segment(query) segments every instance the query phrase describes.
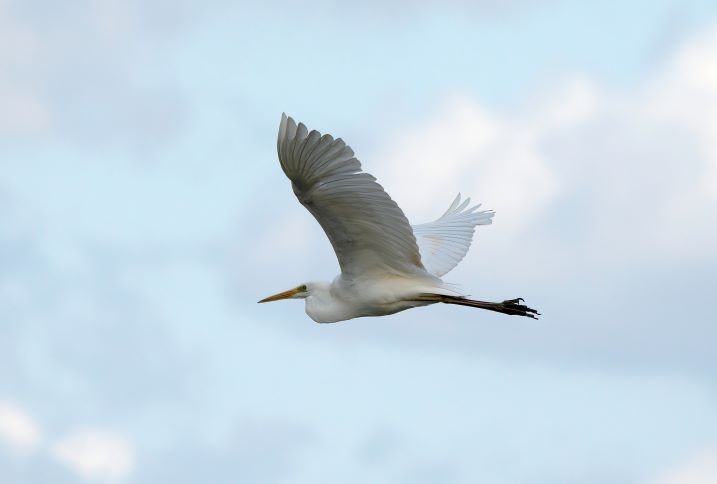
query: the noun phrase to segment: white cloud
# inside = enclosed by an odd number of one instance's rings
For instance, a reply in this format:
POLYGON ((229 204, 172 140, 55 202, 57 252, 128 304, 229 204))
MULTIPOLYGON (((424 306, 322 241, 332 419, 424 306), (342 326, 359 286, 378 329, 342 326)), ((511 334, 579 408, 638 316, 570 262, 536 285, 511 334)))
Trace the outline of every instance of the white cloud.
POLYGON ((30 28, 12 17, 7 6, 4 2, 0 2, 0 71, 4 75, 0 77, 0 134, 23 135, 37 132, 46 129, 50 123, 50 114, 37 91, 28 86, 26 79, 18 78, 17 71, 22 72, 30 66, 33 59, 37 58, 40 45, 39 40, 30 28))
POLYGON ((631 96, 614 94, 603 102, 609 103, 613 119, 619 116, 624 120, 620 128, 627 134, 626 141, 630 143, 627 154, 636 158, 617 160, 637 167, 630 191, 615 200, 622 205, 631 204, 641 209, 640 213, 625 220, 626 226, 643 235, 638 241, 646 241, 647 247, 633 246, 633 253, 646 252, 651 258, 701 259, 714 257, 714 247, 717 242, 717 229, 714 224, 706 223, 717 211, 717 24, 703 34, 694 38, 675 51, 671 59, 631 96))
POLYGON ((654 484, 713 484, 717 482, 717 447, 701 450, 689 458, 687 462, 667 472, 656 480, 654 484))
POLYGON ((62 10, 53 10, 49 3, 26 7, 21 1, 0 1, 0 86, 0 135, 14 140, 32 136, 36 140, 43 136, 58 135, 63 140, 83 143, 86 147, 109 141, 122 146, 157 147, 165 137, 171 138, 180 130, 186 114, 184 101, 176 87, 157 66, 167 61, 160 42, 159 24, 180 22, 176 11, 183 10, 173 3, 171 9, 136 1, 99 0, 62 10), (50 15, 56 21, 47 23, 44 19, 50 15), (68 22, 72 24, 72 29, 63 28, 68 22), (139 71, 143 76, 131 75, 139 71))
POLYGON ((710 168, 704 182, 699 188, 703 195, 717 199, 717 25, 681 48, 670 62, 662 76, 658 77, 649 87, 647 94, 655 103, 646 103, 646 111, 657 120, 680 125, 698 133, 710 168))
POLYGON ((135 470, 135 450, 128 440, 118 434, 105 430, 93 428, 78 429, 55 443, 52 448, 52 454, 59 461, 86 479, 112 480, 121 480, 126 478, 135 470))
MULTIPOLYGON (((505 219, 507 224, 529 218, 551 199, 558 187, 558 181, 538 152, 535 140, 530 131, 489 111, 465 96, 456 95, 447 101, 434 118, 424 123, 409 127, 406 131, 397 135, 391 145, 378 155, 376 164, 390 166, 385 183, 393 197, 409 211, 440 215, 458 191, 478 202, 484 202, 486 208, 500 207, 500 213, 510 215, 505 219)), ((412 220, 417 224, 425 220, 412 220)))
MULTIPOLYGON (((54 458, 84 478, 105 481, 119 481, 125 479, 134 471, 136 459, 134 448, 128 440, 114 432, 95 428, 81 428, 70 433, 65 437, 54 442, 46 451, 54 458)), ((42 438, 41 431, 38 425, 30 415, 18 406, 5 402, 0 402, 0 444, 6 443, 13 451, 26 455, 39 449, 42 438)))
POLYGON ((535 106, 530 110, 534 112, 533 116, 540 122, 533 122, 527 126, 532 127, 535 135, 571 126, 589 119, 599 114, 603 95, 594 83, 583 77, 568 78, 555 92, 544 93, 539 100, 534 101, 535 106))
POLYGON ((50 115, 48 109, 37 96, 32 93, 15 86, 4 86, 0 85, 0 120, 0 134, 19 135, 25 135, 38 132, 44 130, 50 126, 50 115))
POLYGON ((41 439, 41 433, 39 427, 30 415, 20 408, 14 405, 8 403, 0 402, 0 441, 5 441, 15 450, 21 452, 30 452, 36 449, 41 439))
MULTIPOLYGON (((452 95, 431 119, 404 127, 377 155, 377 166, 386 167, 379 177, 414 222, 422 222, 425 214, 438 214, 458 190, 495 210, 500 233, 490 236, 513 255, 518 247, 504 244, 510 240, 540 244, 554 252, 543 259, 552 269, 556 260, 565 259, 566 250, 575 251, 571 257, 615 267, 643 261, 713 258, 717 237, 717 227, 707 222, 717 211, 717 25, 705 34, 686 43, 649 79, 629 91, 610 90, 584 78, 574 76, 540 93, 520 112, 500 112, 486 108, 470 97, 452 95)), ((532 266, 536 273, 543 273, 547 267, 532 266)))
POLYGON ((136 16, 137 14, 136 9, 137 5, 132 2, 113 0, 100 0, 93 2, 90 6, 91 10, 90 17, 91 22, 98 33, 102 34, 110 38, 119 37, 133 31, 137 21, 136 16))

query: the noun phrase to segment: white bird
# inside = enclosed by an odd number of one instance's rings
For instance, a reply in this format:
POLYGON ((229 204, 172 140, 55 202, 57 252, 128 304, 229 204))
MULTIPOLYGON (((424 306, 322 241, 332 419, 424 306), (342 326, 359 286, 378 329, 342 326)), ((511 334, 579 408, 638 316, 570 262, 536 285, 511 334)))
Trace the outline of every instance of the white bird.
POLYGON ((465 256, 471 243, 475 226, 490 224, 494 211, 478 211, 479 205, 468 208, 470 199, 461 202, 460 193, 443 215, 433 222, 411 226, 402 211, 370 174, 364 172, 352 149, 341 140, 312 131, 283 113, 278 133, 277 148, 281 167, 292 183, 293 191, 299 200, 317 220, 330 240, 342 271, 332 282, 309 282, 259 301, 261 303, 286 299, 305 299, 305 311, 317 323, 330 323, 359 317, 388 315, 411 308, 438 303, 456 304, 534 318, 538 312, 522 304, 522 297, 497 303, 470 300, 454 286, 443 282, 440 278, 456 266, 465 256))

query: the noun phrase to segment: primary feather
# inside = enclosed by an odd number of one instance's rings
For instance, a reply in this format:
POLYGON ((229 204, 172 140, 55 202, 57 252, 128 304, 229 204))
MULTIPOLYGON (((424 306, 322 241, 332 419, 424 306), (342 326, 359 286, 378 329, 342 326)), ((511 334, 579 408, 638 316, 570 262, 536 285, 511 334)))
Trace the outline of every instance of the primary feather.
POLYGON ((438 277, 443 276, 455 267, 466 255, 470 247, 476 226, 481 225, 491 224, 494 212, 490 210, 478 211, 481 205, 479 204, 469 208, 470 198, 465 199, 461 204, 461 197, 459 193, 445 213, 435 221, 413 226, 413 231, 420 251, 422 262, 428 272, 438 277))
POLYGON ((371 272, 402 274, 406 275, 426 273, 412 229, 402 211, 370 174, 362 172, 360 163, 354 156, 353 150, 340 139, 314 131, 309 132, 302 123, 296 124, 292 118, 282 115, 277 145, 279 159, 283 170, 292 183, 294 192, 299 200, 312 214, 322 227, 330 241, 337 256, 343 276, 354 279, 371 272))

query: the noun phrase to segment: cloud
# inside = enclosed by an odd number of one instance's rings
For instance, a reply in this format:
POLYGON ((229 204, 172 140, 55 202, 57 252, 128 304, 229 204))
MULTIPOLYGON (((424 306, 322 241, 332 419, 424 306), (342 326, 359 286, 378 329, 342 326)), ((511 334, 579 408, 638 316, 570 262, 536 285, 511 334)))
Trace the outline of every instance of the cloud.
POLYGON ((527 130, 495 115, 466 96, 454 94, 431 120, 409 128, 403 133, 398 134, 383 154, 379 154, 377 164, 391 167, 385 182, 400 203, 408 209, 423 212, 433 211, 440 212, 448 206, 456 192, 462 191, 476 201, 485 201, 487 208, 499 207, 510 225, 533 218, 553 197, 557 189, 557 180, 538 151, 534 136, 527 130))
MULTIPOLYGON (((27 412, 15 404, 0 401, 0 448, 3 443, 16 453, 21 455, 36 454, 37 458, 32 460, 32 465, 21 465, 17 462, 9 462, 7 472, 11 475, 17 474, 26 478, 34 474, 31 469, 39 465, 45 468, 43 472, 53 467, 50 459, 64 466, 82 478, 105 481, 117 481, 125 479, 134 472, 136 465, 136 452, 132 444, 124 437, 114 432, 104 429, 92 427, 76 428, 60 439, 50 437, 44 439, 39 425, 27 412), (52 441, 48 446, 41 446, 43 439, 52 441)), ((6 458, 0 454, 0 460, 6 458)), ((7 477, 8 473, 0 473, 7 477)))
MULTIPOLYGON (((293 0, 280 2, 266 2, 261 6, 275 9, 278 4, 283 11, 288 11, 297 16, 306 15, 308 9, 321 15, 344 18, 358 18, 364 23, 369 22, 382 24, 390 22, 393 27, 414 17, 434 12, 439 7, 444 11, 460 13, 474 19, 479 20, 504 17, 512 14, 518 9, 532 6, 536 3, 525 0, 475 0, 471 1, 461 0, 451 0, 444 2, 437 2, 433 0, 420 0, 416 1, 398 0, 393 0, 386 2, 371 0, 363 2, 350 3, 333 0, 320 0, 309 5, 293 0)), ((241 6, 247 8, 258 8, 253 3, 241 6)), ((547 3, 551 0, 543 0, 539 3, 547 3)))
MULTIPOLYGON (((518 247, 508 242, 526 237, 553 252, 545 261, 551 265, 569 250, 588 264, 613 267, 682 258, 694 260, 714 259, 713 247, 717 244, 717 228, 704 222, 717 208, 717 26, 676 50, 671 59, 633 91, 612 90, 582 76, 571 76, 552 87, 538 91, 524 109, 512 112, 490 109, 462 93, 449 96, 429 119, 402 127, 375 156, 383 172, 380 179, 416 222, 424 221, 412 214, 435 212, 437 216, 458 190, 496 211, 495 225, 506 255, 518 247)), ((546 267, 540 266, 536 273, 544 273, 546 267)))
POLYGON ((128 440, 122 436, 110 431, 94 428, 85 428, 74 431, 54 444, 51 451, 54 458, 68 467, 84 478, 104 480, 124 480, 134 472, 136 464, 135 450, 128 440))
POLYGON ((17 85, 0 85, 0 104, 3 108, 0 112, 0 134, 15 136, 41 132, 47 129, 50 124, 50 114, 46 106, 34 93, 30 92, 17 85))
POLYGON ((0 401, 0 441, 5 441, 13 449, 22 453, 28 453, 37 449, 41 440, 41 432, 37 424, 30 415, 20 408, 12 404, 0 401))
MULTIPOLYGON (((717 210, 717 26, 699 35, 676 53, 662 75, 649 84, 645 96, 645 115, 654 121, 671 127, 673 137, 689 137, 693 139, 700 154, 700 176, 692 186, 687 187, 670 202, 669 213, 672 220, 691 220, 692 224, 685 236, 691 240, 695 249, 701 252, 712 252, 716 238, 714 224, 703 224, 700 220, 717 210), (698 239, 703 243, 697 244, 698 239)), ((688 160, 677 158, 674 164, 682 168, 688 160)))
MULTIPOLYGON (((156 24, 161 23, 153 8, 144 9, 141 2, 118 2, 111 0, 81 2, 63 11, 57 11, 50 2, 0 2, 0 69, 3 73, 0 85, 0 137, 24 141, 31 135, 32 139, 78 141, 89 147, 107 144, 124 147, 152 148, 175 135, 182 127, 186 109, 175 82, 168 78, 159 66, 167 63, 161 38, 172 38, 171 30, 151 29, 156 24)), ((170 9, 165 18, 175 18, 175 12, 182 9, 170 9)))
POLYGON ((700 450, 690 457, 687 461, 673 469, 668 471, 653 482, 656 484, 714 484, 717 480, 717 447, 713 447, 700 450))
POLYGON ((20 79, 12 74, 27 69, 39 48, 39 40, 35 34, 28 26, 18 21, 10 15, 8 5, 4 2, 0 2, 0 71, 4 72, 0 80, 0 136, 5 135, 19 136, 40 132, 48 128, 50 121, 50 114, 45 104, 38 93, 20 79))

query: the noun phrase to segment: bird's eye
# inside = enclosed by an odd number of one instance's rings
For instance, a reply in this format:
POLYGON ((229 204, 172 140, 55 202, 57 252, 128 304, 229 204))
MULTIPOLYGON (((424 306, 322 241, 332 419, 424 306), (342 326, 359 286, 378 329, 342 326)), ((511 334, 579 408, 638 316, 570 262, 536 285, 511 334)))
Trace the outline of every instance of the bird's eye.
POLYGON ((299 285, 299 290, 302 292, 306 292, 307 290, 307 286, 305 285, 301 285, 300 287, 299 285))

